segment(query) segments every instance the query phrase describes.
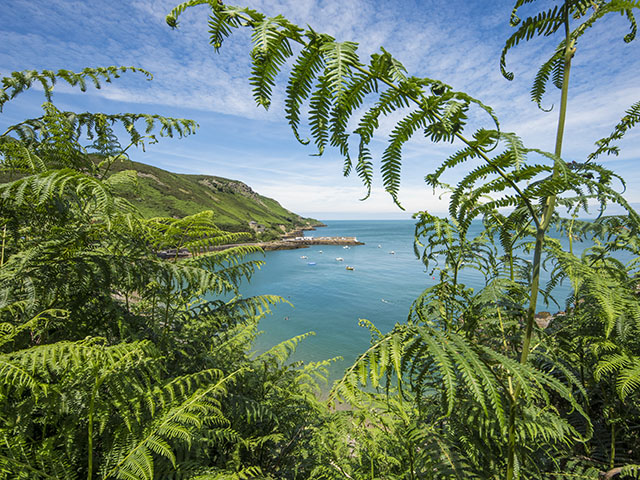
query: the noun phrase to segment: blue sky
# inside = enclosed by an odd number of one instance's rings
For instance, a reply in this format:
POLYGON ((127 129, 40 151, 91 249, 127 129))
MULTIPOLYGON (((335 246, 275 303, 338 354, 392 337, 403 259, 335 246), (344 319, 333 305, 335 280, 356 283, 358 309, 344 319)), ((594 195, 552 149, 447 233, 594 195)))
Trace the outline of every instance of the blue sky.
MULTIPOLYGON (((274 198, 295 212, 324 219, 353 218, 408 218, 412 212, 427 209, 437 214, 446 211, 446 200, 432 193, 422 180, 458 145, 433 145, 419 138, 405 147, 400 199, 407 212, 401 212, 381 189, 378 174, 371 199, 359 202, 365 191, 358 179, 342 177, 342 160, 334 150, 315 158, 313 147, 298 145, 285 121, 282 105, 285 77, 281 77, 269 112, 254 105, 248 80, 250 40, 245 33, 233 37, 217 55, 208 43, 206 6, 189 10, 181 19, 180 29, 173 31, 165 24, 164 17, 177 2, 162 0, 2 0, 0 7, 0 76, 22 69, 81 69, 87 66, 125 65, 143 67, 155 74, 152 82, 132 73, 101 89, 84 93, 59 85, 54 100, 60 109, 81 111, 142 112, 194 119, 201 125, 197 135, 181 140, 165 140, 142 151, 133 152, 131 158, 176 172, 218 175, 244 181, 260 193, 274 198)), ((513 0, 375 0, 253 0, 241 3, 273 15, 281 13, 293 21, 343 40, 358 41, 361 55, 370 55, 382 45, 403 62, 411 74, 439 79, 484 101, 496 110, 504 130, 517 132, 528 146, 552 151, 554 143, 556 112, 542 113, 529 99, 529 89, 538 65, 545 60, 556 43, 538 39, 514 49, 507 59, 517 78, 510 83, 501 76, 498 67, 500 50, 512 30, 507 24, 513 0)), ((593 148, 594 141, 608 134, 627 108, 640 99, 640 39, 627 46, 621 39, 629 27, 622 17, 612 16, 594 28, 579 44, 574 63, 564 155, 567 160, 581 161, 593 148)), ((621 144, 622 155, 602 160, 628 182, 627 199, 640 206, 640 128, 630 132, 621 144)), ((32 91, 7 104, 0 120, 0 128, 40 114, 42 95, 32 91)), ((380 153, 386 142, 382 134, 374 140, 373 151, 380 153)), ((546 105, 558 103, 559 94, 555 89, 547 96, 546 105)), ((383 133, 392 129, 394 117, 381 124, 383 133)), ((540 0, 534 6, 554 3, 540 0)))

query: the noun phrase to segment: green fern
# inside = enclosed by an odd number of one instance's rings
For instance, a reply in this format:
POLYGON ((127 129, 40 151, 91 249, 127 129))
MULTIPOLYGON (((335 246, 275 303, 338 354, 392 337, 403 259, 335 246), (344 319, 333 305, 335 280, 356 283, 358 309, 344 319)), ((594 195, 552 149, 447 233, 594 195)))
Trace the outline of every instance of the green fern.
POLYGON ((97 88, 101 87, 100 80, 109 83, 127 71, 143 73, 149 80, 153 77, 148 71, 134 67, 124 67, 110 66, 112 67, 86 68, 79 72, 74 72, 67 70, 60 70, 56 72, 49 70, 38 71, 34 70, 27 70, 13 73, 8 77, 1 77, 2 86, 0 90, 0 113, 5 104, 37 83, 42 87, 46 100, 51 102, 53 88, 58 80, 63 80, 71 86, 77 86, 83 91, 87 90, 87 79, 97 88))

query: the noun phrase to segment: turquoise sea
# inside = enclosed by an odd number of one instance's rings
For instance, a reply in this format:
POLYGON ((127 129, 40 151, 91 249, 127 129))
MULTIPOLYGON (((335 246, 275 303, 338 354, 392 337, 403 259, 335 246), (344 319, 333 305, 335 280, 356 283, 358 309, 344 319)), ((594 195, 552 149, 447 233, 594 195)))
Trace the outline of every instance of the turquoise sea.
MULTIPOLYGON (((345 359, 331 368, 331 379, 337 379, 357 356, 368 348, 370 336, 367 329, 358 325, 358 320, 364 318, 373 322, 381 332, 389 331, 395 323, 406 320, 412 302, 426 288, 436 283, 435 279, 426 273, 424 266, 413 253, 414 220, 370 221, 324 221, 328 226, 314 231, 306 232, 306 236, 355 236, 366 245, 349 247, 321 245, 303 249, 266 252, 263 259, 267 263, 253 276, 252 281, 241 286, 243 296, 273 294, 286 298, 293 306, 282 304, 275 307, 272 314, 261 321, 260 328, 263 332, 256 342, 256 351, 263 351, 277 343, 297 335, 312 331, 316 335, 301 342, 294 358, 315 361, 341 356, 345 359), (347 265, 354 266, 354 271, 345 270, 347 265), (345 261, 337 261, 336 257, 342 257, 345 261)), ((479 274, 470 271, 461 278, 469 286, 480 289, 484 283, 479 274)), ((472 226, 470 235, 478 234, 482 227, 481 222, 472 226)), ((563 286, 558 293, 560 298, 565 298, 569 287, 563 286)), ((557 312, 557 307, 540 305, 539 308, 557 312)))

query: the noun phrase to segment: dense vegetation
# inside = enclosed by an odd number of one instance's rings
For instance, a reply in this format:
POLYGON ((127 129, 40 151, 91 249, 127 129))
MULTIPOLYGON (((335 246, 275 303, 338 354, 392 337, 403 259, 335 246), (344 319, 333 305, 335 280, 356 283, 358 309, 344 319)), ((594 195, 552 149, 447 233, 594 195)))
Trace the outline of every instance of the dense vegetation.
MULTIPOLYGON (((206 253, 207 246, 238 242, 250 234, 222 232, 214 223, 211 210, 182 218, 144 218, 129 202, 113 193, 120 186, 135 183, 135 171, 105 175, 127 152, 113 135, 112 125, 120 122, 129 128, 131 145, 141 145, 155 128, 162 136, 193 134, 195 124, 187 120, 127 114, 115 116, 61 112, 47 101, 43 116, 10 128, 0 138, 3 172, 20 178, 0 185, 1 237, 0 274, 0 400, 2 407, 0 430, 0 478, 190 478, 198 476, 258 475, 260 471, 289 472, 298 452, 297 438, 318 420, 313 376, 324 365, 285 365, 286 358, 300 339, 292 339, 253 359, 248 354, 260 316, 277 297, 205 301, 203 294, 234 294, 241 278, 249 278, 261 262, 241 259, 258 249, 248 246, 206 253), (189 248, 193 257, 180 261, 159 259, 158 250, 189 248), (137 130, 135 120, 145 121, 146 134, 137 130), (87 146, 80 142, 87 135, 93 141, 87 146), (96 165, 95 154, 105 159, 96 165)), ((0 106, 36 82, 43 84, 48 101, 55 79, 78 85, 89 79, 108 81, 129 69, 111 68, 79 72, 19 72, 3 79, 0 106)))
MULTIPOLYGON (((177 174, 149 165, 122 158, 121 161, 112 162, 105 178, 126 171, 135 176, 135 181, 114 185, 114 194, 128 200, 144 218, 163 217, 180 218, 198 213, 204 210, 215 210, 216 223, 220 228, 231 231, 243 231, 259 235, 252 236, 261 238, 267 235, 277 237, 288 231, 319 224, 316 219, 304 218, 282 207, 277 201, 254 192, 251 187, 241 182, 220 177, 201 175, 177 174)), ((1 183, 5 183, 19 178, 23 173, 5 171, 0 178, 1 183)), ((105 159, 100 157, 95 159, 98 163, 105 159)))
POLYGON ((532 0, 517 0, 510 21, 516 32, 507 40, 500 67, 509 80, 505 59, 510 49, 537 36, 559 36, 558 46, 536 75, 531 97, 539 106, 550 85, 561 91, 555 152, 526 148, 516 134, 502 132, 492 108, 438 80, 413 77, 385 50, 362 63, 355 44, 294 25, 281 16, 269 18, 256 11, 203 0, 192 0, 174 9, 167 19, 172 27, 190 5, 209 4, 211 43, 218 50, 235 28, 250 28, 254 44, 252 85, 257 103, 268 107, 276 77, 289 58, 294 57, 287 87, 286 114, 297 139, 307 142, 300 133, 302 112, 308 111, 311 138, 321 153, 330 144, 345 156, 345 174, 354 169, 370 189, 374 163, 368 146, 383 115, 401 114, 381 160, 382 179, 390 195, 397 198, 403 145, 419 131, 434 142, 457 141, 461 148, 426 178, 428 185, 451 189, 449 218, 439 218, 425 211, 416 215, 416 253, 441 280, 416 299, 407 322, 384 334, 368 323, 373 343, 333 387, 329 400, 346 399, 351 409, 331 412, 312 395, 323 365, 287 365, 286 356, 301 338, 296 338, 254 359, 249 353, 258 318, 277 297, 205 302, 200 294, 234 292, 239 279, 250 276, 257 263, 241 260, 251 247, 204 254, 207 245, 234 241, 243 234, 220 231, 208 211, 181 219, 144 219, 129 202, 114 194, 117 184, 131 180, 132 174, 104 175, 127 152, 113 136, 112 124, 124 123, 132 145, 141 145, 156 126, 164 136, 193 134, 193 124, 186 120, 127 114, 115 116, 59 112, 51 103, 51 85, 57 78, 84 87, 85 80, 111 80, 126 69, 17 73, 3 80, 0 106, 36 82, 42 83, 47 99, 42 117, 11 128, 0 137, 2 169, 22 173, 22 178, 1 185, 0 354, 0 471, 4 478, 311 478, 327 479, 424 478, 640 478, 640 304, 638 276, 640 218, 619 192, 624 182, 596 160, 601 155, 618 153, 616 142, 640 120, 640 102, 631 106, 608 138, 598 140, 593 154, 579 162, 561 159, 572 59, 590 27, 609 13, 624 13, 632 28, 623 40, 634 41, 638 1, 568 0, 521 21, 517 11, 532 0), (539 296, 561 281, 570 282, 573 291, 564 308, 544 329, 534 321, 539 296), (595 245, 578 257, 547 235, 553 227, 571 239, 588 237, 595 245), (157 259, 156 250, 183 246, 194 254, 182 263, 157 259), (486 287, 474 292, 460 281, 464 268, 482 273, 486 287), (487 126, 466 134, 467 119, 476 109, 487 114, 487 126), (461 165, 465 169, 455 187, 442 184, 442 174, 461 165), (577 219, 593 202, 601 209, 598 219, 588 222, 577 219), (486 228, 478 238, 467 238, 469 224, 479 218, 486 228), (627 214, 605 217, 605 208, 616 202, 627 214), (539 285, 542 264, 553 273, 550 285, 539 285), (87 160, 96 154, 105 160, 99 164, 87 160), (145 121, 145 134, 134 126, 145 121))

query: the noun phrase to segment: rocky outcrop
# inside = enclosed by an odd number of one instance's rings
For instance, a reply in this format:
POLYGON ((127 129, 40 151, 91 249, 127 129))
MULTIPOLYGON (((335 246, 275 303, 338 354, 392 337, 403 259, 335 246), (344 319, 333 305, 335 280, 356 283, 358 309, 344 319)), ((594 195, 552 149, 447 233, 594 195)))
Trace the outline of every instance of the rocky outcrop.
POLYGON ((198 182, 212 190, 227 193, 231 193, 240 195, 249 198, 263 206, 265 206, 260 196, 247 185, 244 183, 239 181, 231 180, 222 181, 212 177, 208 177, 200 180, 198 182))
POLYGON ((160 185, 168 188, 168 185, 160 180, 158 177, 152 174, 141 172, 137 171, 139 172, 136 172, 136 175, 141 178, 149 178, 153 180, 160 185))

